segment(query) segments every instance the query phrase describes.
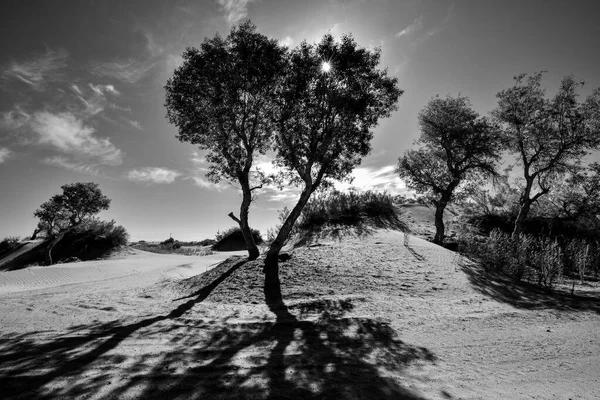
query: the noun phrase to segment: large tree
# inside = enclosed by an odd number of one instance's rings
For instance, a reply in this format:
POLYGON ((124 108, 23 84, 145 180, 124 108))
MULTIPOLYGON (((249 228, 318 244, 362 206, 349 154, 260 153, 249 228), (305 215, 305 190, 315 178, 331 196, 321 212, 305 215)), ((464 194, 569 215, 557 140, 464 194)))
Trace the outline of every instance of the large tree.
POLYGON ((44 232, 52 240, 48 246, 46 254, 46 265, 52 264, 52 260, 51 251, 60 240, 69 232, 80 225, 87 220, 101 211, 108 209, 111 200, 102 194, 98 184, 93 182, 85 183, 78 182, 73 184, 68 184, 61 186, 63 193, 52 196, 49 200, 41 205, 33 214, 39 219, 36 231, 44 232))
POLYGON ((183 63, 165 85, 167 117, 178 129, 178 140, 196 145, 207 152, 206 159, 211 164, 207 176, 214 183, 223 179, 240 185, 242 193, 239 219, 233 213, 229 214, 240 226, 251 260, 259 257, 259 251, 254 241, 248 221, 249 208, 253 198, 253 192, 265 183, 266 175, 252 168, 255 158, 269 149, 274 128, 273 121, 274 105, 280 91, 280 79, 283 72, 285 49, 276 42, 257 32, 256 26, 248 21, 234 28, 225 39, 218 35, 211 39, 207 38, 198 49, 189 47, 183 55, 183 63))
POLYGON ((524 184, 519 202, 520 207, 512 236, 517 237, 522 233, 524 224, 533 203, 543 196, 550 192, 552 183, 557 177, 579 168, 581 160, 589 151, 600 148, 600 89, 595 89, 582 104, 578 102, 577 88, 584 82, 576 82, 573 76, 566 76, 562 81, 555 96, 550 99, 546 98, 545 91, 541 86, 542 71, 529 76, 522 74, 516 77, 514 86, 497 94, 498 106, 492 113, 501 125, 510 152, 514 154, 523 169, 524 184))
POLYGON ((265 295, 268 303, 276 302, 281 299, 278 274, 278 256, 302 210, 315 190, 332 179, 344 180, 369 152, 374 128, 380 118, 388 117, 396 108, 397 100, 403 92, 397 86, 397 78, 387 76, 387 70, 378 68, 381 50, 369 50, 359 47, 351 35, 342 36, 338 42, 328 33, 315 45, 304 42, 290 52, 286 67, 286 73, 280 98, 274 148, 276 152, 275 163, 285 172, 279 176, 284 180, 301 186, 302 190, 297 202, 285 219, 276 237, 271 244, 265 260, 265 295))
POLYGON ((444 98, 438 97, 431 99, 418 116, 421 133, 420 139, 416 142, 421 148, 407 151, 399 160, 396 170, 410 188, 414 189, 419 193, 426 193, 436 207, 435 216, 436 233, 433 242, 443 244, 445 233, 443 214, 445 209, 455 198, 460 185, 470 178, 483 175, 496 175, 495 165, 500 158, 502 150, 502 142, 494 125, 486 117, 481 117, 473 110, 468 98, 460 95, 456 97, 448 96, 444 98))

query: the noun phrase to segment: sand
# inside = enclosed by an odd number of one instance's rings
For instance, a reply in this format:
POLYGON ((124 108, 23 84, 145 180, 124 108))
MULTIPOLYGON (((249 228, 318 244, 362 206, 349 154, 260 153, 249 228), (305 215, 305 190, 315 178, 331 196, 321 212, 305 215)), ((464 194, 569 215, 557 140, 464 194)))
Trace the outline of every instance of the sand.
POLYGON ((166 399, 259 398, 516 399, 600 399, 600 307, 598 286, 580 287, 575 297, 566 292, 550 294, 507 282, 498 276, 489 275, 452 252, 413 236, 406 239, 402 232, 377 230, 366 236, 321 241, 312 247, 296 249, 290 261, 281 264, 282 289, 287 311, 271 312, 262 301, 262 277, 260 261, 245 264, 241 256, 215 267, 225 254, 202 257, 159 255, 140 252, 121 259, 81 263, 0 273, 0 383, 3 398, 147 398, 166 399))

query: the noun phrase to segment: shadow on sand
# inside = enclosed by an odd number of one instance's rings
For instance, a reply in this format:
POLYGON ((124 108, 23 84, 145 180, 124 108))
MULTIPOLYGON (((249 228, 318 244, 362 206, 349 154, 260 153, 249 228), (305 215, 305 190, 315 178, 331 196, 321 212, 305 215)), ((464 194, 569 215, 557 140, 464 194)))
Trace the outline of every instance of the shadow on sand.
POLYGON ((196 297, 180 305, 169 313, 129 324, 121 321, 74 327, 64 334, 27 333, 18 336, 4 335, 0 340, 0 384, 3 398, 107 398, 182 399, 195 398, 218 399, 422 399, 399 383, 404 369, 412 363, 433 363, 436 357, 426 349, 409 345, 399 340, 395 331, 385 322, 367 318, 352 318, 343 316, 354 307, 351 300, 316 300, 289 308, 282 302, 268 305, 277 320, 235 321, 235 315, 216 321, 193 318, 184 314, 206 298, 225 279, 245 262, 239 261, 212 283, 197 292, 196 297))
POLYGON ((529 283, 522 282, 518 282, 499 273, 487 270, 480 266, 473 264, 462 265, 462 269, 467 275, 474 288, 481 293, 498 301, 510 304, 516 308, 525 309, 553 309, 563 311, 592 311, 600 314, 600 299, 595 295, 585 295, 579 294, 573 295, 567 292, 557 290, 549 291, 529 283))

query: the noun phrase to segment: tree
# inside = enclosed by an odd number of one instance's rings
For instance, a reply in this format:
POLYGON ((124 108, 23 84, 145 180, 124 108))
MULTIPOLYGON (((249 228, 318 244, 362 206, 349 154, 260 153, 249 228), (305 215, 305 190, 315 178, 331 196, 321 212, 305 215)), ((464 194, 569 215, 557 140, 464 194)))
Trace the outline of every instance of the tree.
POLYGON ((259 257, 259 251, 253 239, 248 221, 249 211, 254 191, 262 187, 267 178, 263 172, 252 170, 255 157, 259 154, 265 154, 270 147, 273 129, 273 113, 275 109, 275 101, 279 95, 279 81, 283 72, 285 48, 279 46, 277 42, 257 32, 255 25, 248 21, 232 29, 225 40, 217 34, 213 39, 205 39, 199 49, 189 47, 183 55, 184 62, 174 73, 165 86, 167 117, 178 129, 177 137, 180 141, 198 145, 200 149, 208 151, 206 158, 210 165, 207 177, 215 183, 222 179, 240 185, 242 194, 239 219, 232 212, 228 215, 238 223, 242 231, 250 260, 259 257))
POLYGON ((587 167, 572 174, 565 179, 562 179, 554 184, 552 192, 545 196, 546 201, 539 202, 541 207, 551 215, 572 220, 580 218, 586 218, 595 221, 600 214, 600 163, 592 163, 587 167))
POLYGON ((512 235, 517 238, 523 230, 523 226, 533 203, 543 196, 550 192, 553 181, 568 172, 578 170, 580 161, 589 151, 600 148, 600 88, 595 90, 582 104, 577 101, 578 96, 576 89, 584 83, 577 83, 571 75, 563 79, 556 95, 550 99, 545 98, 545 91, 541 86, 542 71, 529 76, 522 74, 516 77, 514 86, 497 94, 498 107, 493 111, 493 115, 500 124, 510 152, 516 155, 518 162, 523 168, 524 185, 519 202, 519 210, 512 235))
POLYGON ((468 98, 459 95, 455 98, 450 96, 444 98, 436 97, 430 100, 418 116, 421 132, 421 136, 417 143, 421 147, 416 150, 409 150, 399 160, 397 168, 400 177, 406 180, 407 186, 421 193, 428 194, 436 208, 435 215, 436 232, 433 243, 443 244, 445 232, 443 213, 448 204, 455 200, 459 186, 467 180, 479 175, 496 175, 495 166, 502 151, 502 144, 493 125, 485 117, 481 117, 472 109, 468 98))
POLYGON ((316 46, 303 42, 291 52, 287 60, 286 71, 278 109, 277 129, 274 144, 276 154, 275 163, 284 171, 280 176, 283 180, 303 187, 299 199, 287 216, 269 249, 265 261, 265 292, 267 303, 280 301, 278 269, 278 256, 294 225, 313 192, 332 179, 344 180, 369 152, 374 128, 380 118, 388 117, 396 107, 397 99, 404 92, 397 87, 397 78, 387 77, 387 70, 378 69, 380 49, 372 51, 359 47, 350 34, 344 36, 338 42, 328 33, 316 46))
POLYGON ((60 240, 69 232, 87 220, 101 211, 108 209, 111 200, 102 194, 98 184, 93 182, 83 183, 79 182, 72 184, 68 184, 61 186, 63 193, 52 196, 48 201, 44 203, 34 212, 34 216, 38 217, 39 221, 37 231, 42 231, 52 240, 47 248, 46 259, 46 265, 52 264, 51 251, 60 240))

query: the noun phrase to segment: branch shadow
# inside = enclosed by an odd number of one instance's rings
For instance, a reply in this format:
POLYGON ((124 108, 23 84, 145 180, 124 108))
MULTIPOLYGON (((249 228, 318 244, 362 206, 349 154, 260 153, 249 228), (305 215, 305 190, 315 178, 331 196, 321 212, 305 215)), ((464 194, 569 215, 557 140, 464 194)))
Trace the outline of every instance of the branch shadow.
POLYGON ((579 294, 573 295, 564 291, 548 291, 535 285, 524 282, 518 282, 497 272, 488 270, 481 266, 473 263, 461 265, 462 270, 466 273, 471 284, 477 291, 500 302, 507 303, 519 309, 552 309, 572 312, 591 311, 600 314, 600 298, 592 294, 586 295, 579 294))
POLYGON ((268 305, 276 320, 238 321, 234 313, 219 320, 204 320, 184 314, 196 304, 206 299, 215 288, 246 261, 236 263, 220 277, 193 295, 197 296, 168 313, 129 324, 118 321, 74 327, 65 334, 45 340, 37 333, 0 337, 0 384, 3 398, 137 398, 150 399, 199 398, 224 399, 423 399, 401 384, 404 371, 409 365, 435 362, 435 357, 428 349, 403 343, 388 323, 377 319, 345 316, 354 307, 351 300, 315 299, 289 307, 282 302, 268 305), (292 314, 290 308, 302 318, 292 314))

